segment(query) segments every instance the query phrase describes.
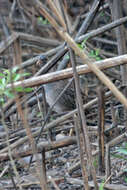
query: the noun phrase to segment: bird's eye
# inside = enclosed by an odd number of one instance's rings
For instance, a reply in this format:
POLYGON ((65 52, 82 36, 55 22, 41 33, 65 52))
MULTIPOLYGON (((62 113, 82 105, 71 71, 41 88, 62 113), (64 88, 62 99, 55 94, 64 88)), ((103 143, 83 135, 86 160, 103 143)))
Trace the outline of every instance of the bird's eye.
POLYGON ((45 63, 47 60, 46 56, 42 55, 40 55, 39 59, 45 63))

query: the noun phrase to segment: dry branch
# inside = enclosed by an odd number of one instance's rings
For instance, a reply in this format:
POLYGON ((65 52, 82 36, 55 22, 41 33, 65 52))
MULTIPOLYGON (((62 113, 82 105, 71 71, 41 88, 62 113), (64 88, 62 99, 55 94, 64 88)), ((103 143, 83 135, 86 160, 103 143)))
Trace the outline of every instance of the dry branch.
MULTIPOLYGON (((52 140, 52 143, 48 142, 40 142, 37 146, 37 152, 40 153, 42 152, 43 148, 44 148, 46 152, 52 150, 53 150, 67 146, 72 145, 77 143, 77 141, 76 137, 66 137, 60 140, 55 141, 53 142, 52 140)), ((27 149, 29 150, 26 150, 22 152, 16 153, 18 152, 12 154, 13 158, 14 159, 28 156, 33 154, 33 151, 31 149, 27 149)), ((9 159, 9 157, 8 153, 2 153, 4 154, 0 154, 0 161, 4 161, 9 159)))
MULTIPOLYGON (((73 77, 73 73, 72 68, 71 68, 51 73, 35 77, 21 81, 16 82, 13 84, 15 87, 19 86, 28 87, 32 87, 47 83, 51 82, 55 82, 55 81, 69 78, 73 77)), ((121 55, 123 56, 114 57, 116 58, 111 58, 96 62, 93 63, 93 65, 95 65, 100 69, 106 69, 117 66, 122 64, 126 64, 127 62, 127 55, 121 55)), ((77 71, 79 75, 86 74, 92 71, 91 70, 87 65, 83 65, 81 66, 77 66, 77 71)), ((10 84, 6 87, 9 88, 11 87, 11 84, 10 84)))

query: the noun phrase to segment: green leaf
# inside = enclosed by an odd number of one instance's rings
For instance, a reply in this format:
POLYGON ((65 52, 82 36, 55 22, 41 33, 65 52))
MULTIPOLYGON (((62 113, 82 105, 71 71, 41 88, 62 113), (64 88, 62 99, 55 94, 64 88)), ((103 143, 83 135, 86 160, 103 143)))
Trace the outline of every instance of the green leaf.
POLYGON ((16 86, 15 91, 20 92, 30 92, 34 89, 30 88, 25 88, 21 87, 17 87, 16 86))
POLYGON ((3 73, 8 74, 10 74, 10 71, 7 69, 3 69, 3 73))
POLYGON ((16 86, 15 91, 20 92, 24 92, 24 88, 22 87, 17 87, 16 86))
POLYGON ((2 73, 0 73, 1 78, 2 77, 4 77, 6 76, 2 73))
POLYGON ((0 85, 2 85, 2 78, 0 78, 0 85))
POLYGON ((47 20, 43 20, 42 24, 43 22, 43 24, 47 24, 47 20))
POLYGON ((127 149, 121 148, 117 150, 119 151, 118 152, 123 154, 126 155, 127 155, 127 149))
POLYGON ((100 49, 96 49, 95 51, 95 55, 98 56, 100 52, 100 49))
POLYGON ((33 91, 33 88, 26 88, 25 87, 24 92, 29 92, 33 91))
POLYGON ((94 50, 91 50, 89 54, 91 56, 95 56, 94 50))
POLYGON ((30 73, 23 73, 19 74, 23 77, 26 76, 30 76, 32 74, 30 73))
POLYGON ((97 62, 98 61, 102 60, 101 57, 96 57, 97 62))
POLYGON ((22 78, 20 77, 30 76, 32 74, 30 73, 15 73, 13 76, 13 81, 18 81, 18 80, 22 78))
POLYGON ((90 37, 88 37, 84 39, 82 43, 85 44, 89 38, 90 37))
POLYGON ((6 83, 6 79, 4 78, 2 78, 2 82, 1 80, 3 86, 6 87, 4 86, 8 83, 6 83))
MULTIPOLYGON (((29 73, 16 73, 17 69, 18 71, 18 66, 14 67, 11 71, 7 69, 2 69, 3 71, 3 73, 0 73, 0 78, 1 76, 0 81, 0 102, 3 103, 4 103, 4 100, 2 96, 4 96, 4 95, 10 98, 14 98, 14 92, 13 94, 12 89, 6 89, 7 84, 12 82, 15 81, 19 80, 22 77, 28 76, 31 74, 29 73)), ((30 92, 34 89, 30 88, 17 87, 16 86, 15 91, 20 92, 30 92)))
POLYGON ((99 189, 99 190, 103 190, 104 188, 104 182, 105 181, 101 182, 99 189))
POLYGON ((16 73, 17 69, 18 71, 18 66, 14 66, 16 67, 12 68, 12 72, 11 70, 12 73, 16 73))
POLYGON ((81 47, 83 50, 85 45, 81 43, 81 47))
POLYGON ((13 81, 17 81, 21 78, 21 74, 16 74, 13 79, 13 81))
POLYGON ((12 98, 14 98, 14 94, 12 93, 8 90, 7 89, 4 93, 7 97, 12 98))
POLYGON ((4 101, 4 98, 0 98, 0 101, 3 105, 4 101))
POLYGON ((81 44, 82 48, 85 48, 87 40, 88 40, 88 36, 87 38, 85 38, 81 44))
POLYGON ((65 58, 68 59, 71 57, 67 54, 66 56, 65 54, 65 58))
POLYGON ((37 117, 43 116, 42 115, 42 113, 40 111, 38 114, 37 112, 37 117))
POLYGON ((83 49, 81 45, 82 44, 77 44, 77 46, 81 49, 83 49))
POLYGON ((42 24, 40 23, 45 24, 50 24, 48 20, 46 19, 41 18, 43 17, 38 17, 38 23, 42 24))

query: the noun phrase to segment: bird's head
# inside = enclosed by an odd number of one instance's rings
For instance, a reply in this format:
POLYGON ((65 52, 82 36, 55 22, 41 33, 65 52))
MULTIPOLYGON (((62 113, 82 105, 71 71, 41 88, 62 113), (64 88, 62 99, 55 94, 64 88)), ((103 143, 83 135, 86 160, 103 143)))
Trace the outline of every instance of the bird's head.
POLYGON ((44 55, 40 55, 38 59, 36 64, 38 65, 36 66, 41 66, 43 63, 43 65, 47 63, 47 57, 44 55))

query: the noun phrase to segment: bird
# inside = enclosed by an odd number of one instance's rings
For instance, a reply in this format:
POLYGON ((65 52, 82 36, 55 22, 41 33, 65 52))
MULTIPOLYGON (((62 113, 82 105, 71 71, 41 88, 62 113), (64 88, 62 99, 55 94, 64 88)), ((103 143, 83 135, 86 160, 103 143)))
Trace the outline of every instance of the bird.
MULTIPOLYGON (((49 83, 43 85, 45 92, 46 100, 49 106, 52 107, 53 105, 53 111, 60 114, 63 113, 70 111, 76 108, 76 104, 75 91, 73 81, 69 86, 63 93, 55 104, 54 106, 54 103, 67 84, 68 84, 70 80, 66 79, 64 80, 62 80, 49 83)), ((45 56, 41 55, 38 60, 37 63, 38 65, 43 63, 46 64, 46 60, 47 61, 45 56)), ((84 93, 81 94, 84 96, 84 93)))
POLYGON ((67 84, 69 82, 65 80, 60 80, 62 81, 58 81, 50 83, 44 85, 45 94, 46 96, 46 100, 50 107, 51 107, 53 106, 53 108, 54 111, 58 113, 61 113, 70 111, 76 108, 75 104, 76 106, 75 99, 75 95, 74 88, 72 88, 72 85, 65 90, 58 100, 55 105, 53 105, 56 100, 57 98, 63 90, 67 84))

